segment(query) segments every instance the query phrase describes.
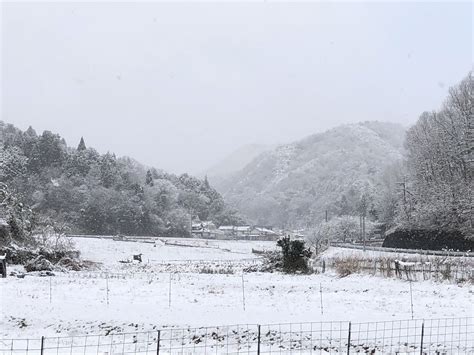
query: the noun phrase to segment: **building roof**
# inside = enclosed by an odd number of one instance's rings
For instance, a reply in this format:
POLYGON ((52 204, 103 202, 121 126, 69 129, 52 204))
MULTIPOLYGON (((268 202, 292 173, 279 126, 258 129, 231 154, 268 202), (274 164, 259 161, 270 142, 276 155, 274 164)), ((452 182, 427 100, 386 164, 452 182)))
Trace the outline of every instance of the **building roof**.
POLYGON ((258 232, 263 233, 274 235, 278 235, 277 234, 275 231, 265 228, 261 227, 257 227, 255 228, 258 232))
POLYGON ((239 231, 246 231, 250 230, 250 226, 239 226, 234 228, 236 229, 234 230, 239 231))

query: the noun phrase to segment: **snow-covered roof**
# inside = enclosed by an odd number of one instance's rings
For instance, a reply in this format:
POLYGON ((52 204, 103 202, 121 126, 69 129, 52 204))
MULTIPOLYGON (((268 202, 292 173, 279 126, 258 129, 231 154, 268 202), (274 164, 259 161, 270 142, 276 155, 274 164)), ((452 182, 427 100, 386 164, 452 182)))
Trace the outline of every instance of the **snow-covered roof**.
POLYGON ((234 230, 234 226, 221 226, 220 225, 219 230, 234 230))
POLYGON ((202 225, 207 227, 208 226, 214 226, 215 224, 211 221, 205 221, 201 222, 202 225))
POLYGON ((265 233, 274 235, 278 234, 274 231, 266 228, 261 227, 257 227, 255 228, 258 232, 265 233))
POLYGON ((201 222, 193 222, 192 225, 192 229, 195 230, 213 229, 217 229, 216 228, 215 224, 211 221, 205 221, 201 222))
POLYGON ((234 228, 236 229, 234 230, 239 231, 246 231, 250 230, 250 226, 239 226, 234 228))
POLYGON ((201 228, 203 229, 195 230, 192 232, 196 234, 198 233, 202 233, 217 234, 221 235, 225 233, 217 229, 213 229, 201 228))

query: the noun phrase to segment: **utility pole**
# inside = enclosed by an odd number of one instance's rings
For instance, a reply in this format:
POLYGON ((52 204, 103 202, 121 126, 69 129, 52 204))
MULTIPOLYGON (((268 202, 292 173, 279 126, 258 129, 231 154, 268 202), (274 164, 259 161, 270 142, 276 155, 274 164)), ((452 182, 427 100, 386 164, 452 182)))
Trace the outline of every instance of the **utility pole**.
POLYGON ((362 226, 363 242, 363 250, 365 253, 366 249, 366 241, 365 224, 365 213, 362 217, 362 226))
POLYGON ((402 186, 403 192, 403 199, 404 209, 408 222, 410 221, 410 215, 408 210, 407 209, 407 192, 409 193, 406 188, 406 179, 404 178, 403 182, 397 182, 397 184, 402 186))
POLYGON ((366 249, 366 244, 365 225, 365 221, 367 210, 367 204, 368 204, 366 195, 364 193, 361 197, 360 204, 359 213, 360 211, 360 231, 361 235, 360 236, 363 242, 363 250, 365 253, 366 249))

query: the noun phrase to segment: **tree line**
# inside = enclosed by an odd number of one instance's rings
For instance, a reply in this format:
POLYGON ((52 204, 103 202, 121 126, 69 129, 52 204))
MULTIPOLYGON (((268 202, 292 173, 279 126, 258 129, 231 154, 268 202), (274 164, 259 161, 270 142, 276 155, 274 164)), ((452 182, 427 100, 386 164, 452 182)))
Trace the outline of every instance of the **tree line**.
POLYGON ((77 148, 68 147, 64 139, 48 130, 38 135, 31 126, 25 132, 10 124, 0 121, 0 182, 2 182, 2 212, 9 221, 15 220, 25 226, 41 221, 67 225, 72 233, 101 234, 155 235, 173 237, 189 237, 191 218, 212 219, 217 224, 239 224, 241 220, 236 211, 228 207, 219 193, 209 185, 207 179, 199 179, 186 174, 178 176, 153 168, 148 168, 128 157, 117 157, 112 153, 100 154, 93 148, 87 147, 82 137, 77 148), (27 210, 32 210, 32 215, 23 216, 27 210))
POLYGON ((343 241, 361 239, 360 218, 367 217, 367 236, 377 229, 382 230, 397 228, 408 230, 449 231, 458 231, 465 235, 473 235, 474 205, 474 83, 471 71, 461 82, 450 89, 447 97, 440 109, 422 113, 415 124, 407 130, 404 143, 404 157, 387 166, 371 188, 366 186, 361 189, 351 187, 339 197, 329 211, 332 217, 326 222, 317 223, 309 229, 309 241, 317 244, 326 239, 337 239, 343 241))
POLYGON ((422 227, 446 229, 456 229, 471 233, 473 229, 474 203, 473 193, 474 187, 474 83, 471 71, 464 80, 454 87, 450 88, 448 96, 440 110, 423 113, 415 125, 408 130, 406 138, 407 157, 406 162, 407 180, 402 182, 403 196, 401 200, 398 215, 399 220, 403 225, 411 227, 422 227))
POLYGON ((406 229, 457 230, 467 235, 473 235, 474 208, 474 83, 471 71, 460 83, 450 88, 447 97, 439 110, 422 113, 415 124, 407 130, 404 145, 405 157, 386 168, 379 182, 378 195, 366 195, 364 203, 364 194, 354 193, 342 196, 337 205, 339 214, 366 215, 373 221, 380 222, 388 228, 399 227, 406 229))

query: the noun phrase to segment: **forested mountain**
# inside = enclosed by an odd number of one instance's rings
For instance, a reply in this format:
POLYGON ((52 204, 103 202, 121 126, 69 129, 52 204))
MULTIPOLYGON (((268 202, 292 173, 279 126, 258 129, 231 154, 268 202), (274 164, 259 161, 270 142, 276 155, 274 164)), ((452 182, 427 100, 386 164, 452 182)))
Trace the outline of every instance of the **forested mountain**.
POLYGON ((377 122, 364 122, 364 123, 344 125, 320 134, 316 134, 294 143, 280 146, 273 150, 262 154, 220 186, 220 191, 229 203, 235 206, 250 219, 259 224, 286 227, 309 227, 322 220, 327 209, 330 216, 339 215, 359 215, 361 200, 366 206, 367 213, 374 218, 381 219, 394 214, 393 198, 392 194, 395 179, 399 179, 396 164, 402 158, 405 129, 397 124, 377 122))
POLYGON ((30 206, 39 218, 66 224, 75 232, 97 234, 114 234, 119 233, 137 235, 188 236, 191 217, 198 217, 203 220, 212 219, 218 224, 238 223, 239 219, 235 211, 228 208, 219 193, 209 185, 207 179, 202 180, 185 174, 177 176, 153 168, 149 169, 131 158, 125 157, 118 158, 112 153, 101 154, 86 145, 82 138, 76 148, 67 147, 65 140, 58 135, 45 130, 40 136, 31 127, 24 132, 13 126, 0 121, 0 180, 17 199, 30 206))

